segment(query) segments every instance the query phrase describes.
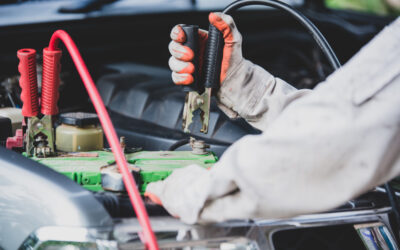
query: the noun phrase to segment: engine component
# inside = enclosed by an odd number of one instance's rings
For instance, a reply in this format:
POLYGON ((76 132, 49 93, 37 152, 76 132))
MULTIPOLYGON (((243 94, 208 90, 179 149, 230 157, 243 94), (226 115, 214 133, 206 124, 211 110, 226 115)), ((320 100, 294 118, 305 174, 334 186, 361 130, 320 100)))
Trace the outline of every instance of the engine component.
POLYGON ((207 149, 210 148, 210 145, 206 144, 203 140, 196 140, 192 137, 191 137, 189 142, 191 147, 192 147, 192 153, 197 155, 201 155, 208 154, 208 153, 207 149))
POLYGON ((13 136, 16 132, 16 130, 21 128, 22 124, 23 117, 21 113, 21 109, 9 107, 5 107, 7 108, 0 108, 0 116, 9 118, 11 121, 12 130, 12 134, 13 136))
POLYGON ((1 146, 5 146, 8 137, 12 136, 12 128, 11 123, 12 125, 11 119, 7 118, 9 117, 4 117, 0 116, 0 144, 1 146))
POLYGON ((15 148, 23 149, 24 143, 24 139, 23 130, 21 129, 17 129, 15 134, 16 135, 12 137, 8 137, 6 141, 6 148, 9 149, 17 149, 15 148))
POLYGON ((79 152, 88 151, 103 150, 103 130, 99 125, 99 121, 97 115, 95 114, 79 112, 75 113, 67 113, 61 114, 59 119, 62 124, 56 128, 56 144, 57 150, 68 152, 79 152))
MULTIPOLYGON (((126 192, 121 173, 119 172, 118 168, 115 163, 100 168, 101 176, 101 184, 103 189, 108 191, 119 192, 126 192)), ((134 166, 134 165, 130 164, 129 167, 130 171, 134 178, 138 188, 140 188, 141 183, 140 176, 140 168, 134 166)))
MULTIPOLYGON (((170 175, 174 169, 184 167, 192 164, 196 164, 205 168, 210 168, 216 163, 217 158, 213 153, 209 152, 201 155, 193 154, 192 151, 142 151, 138 152, 126 154, 127 162, 136 168, 140 169, 140 182, 139 189, 142 195, 145 191, 148 183, 159 181, 164 179, 170 175)), ((33 157, 32 159, 47 166, 71 179, 85 188, 92 191, 100 191, 106 189, 102 185, 102 173, 107 172, 105 166, 115 165, 115 161, 112 153, 105 151, 94 151, 85 153, 73 153, 61 155, 58 157, 49 157, 43 158, 33 157), (101 169, 103 166, 103 172, 101 169)))
MULTIPOLYGON (((93 194, 98 201, 102 204, 107 211, 113 218, 117 217, 118 218, 134 217, 136 215, 133 211, 132 206, 129 201, 129 197, 124 193, 112 192, 95 192, 93 194)), ((163 207, 153 203, 149 200, 145 200, 146 209, 150 216, 168 216, 169 214, 163 207)))

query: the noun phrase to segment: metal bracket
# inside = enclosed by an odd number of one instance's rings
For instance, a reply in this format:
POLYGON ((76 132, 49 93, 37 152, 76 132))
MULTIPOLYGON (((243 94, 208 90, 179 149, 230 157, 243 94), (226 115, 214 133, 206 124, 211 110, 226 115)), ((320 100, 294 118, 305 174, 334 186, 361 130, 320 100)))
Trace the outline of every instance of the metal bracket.
POLYGON ((37 117, 32 117, 28 118, 26 140, 26 152, 28 156, 42 157, 46 157, 51 155, 55 153, 54 140, 54 129, 52 123, 52 118, 49 114, 40 119, 37 117))

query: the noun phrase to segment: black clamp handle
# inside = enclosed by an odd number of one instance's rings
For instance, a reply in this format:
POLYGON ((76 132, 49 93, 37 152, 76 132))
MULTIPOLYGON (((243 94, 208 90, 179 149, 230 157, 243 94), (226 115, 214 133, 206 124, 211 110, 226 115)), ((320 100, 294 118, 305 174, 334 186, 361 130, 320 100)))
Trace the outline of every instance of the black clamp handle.
POLYGON ((204 87, 207 88, 218 89, 220 86, 220 78, 222 58, 223 54, 223 50, 224 44, 223 35, 214 25, 210 24, 208 34, 208 38, 205 55, 204 56, 204 87))
POLYGON ((181 25, 181 26, 186 36, 186 40, 183 44, 183 45, 188 47, 193 51, 194 55, 192 62, 194 65, 194 73, 192 74, 194 81, 190 85, 186 85, 182 88, 185 92, 196 91, 200 93, 202 90, 200 83, 198 74, 199 70, 198 71, 199 55, 199 36, 198 31, 199 27, 196 25, 185 25, 187 24, 181 25))

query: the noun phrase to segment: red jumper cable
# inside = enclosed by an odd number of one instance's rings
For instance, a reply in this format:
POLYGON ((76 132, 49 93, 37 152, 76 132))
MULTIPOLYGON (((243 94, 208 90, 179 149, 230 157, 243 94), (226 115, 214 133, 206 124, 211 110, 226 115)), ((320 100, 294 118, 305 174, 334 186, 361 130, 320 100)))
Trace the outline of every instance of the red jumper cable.
MULTIPOLYGON (((122 174, 124 183, 138 220, 143 229, 144 242, 147 248, 151 250, 159 250, 157 241, 154 233, 152 230, 149 218, 143 202, 137 189, 136 184, 128 168, 127 162, 123 153, 116 133, 104 104, 90 74, 72 38, 64 30, 57 30, 52 36, 49 45, 49 47, 44 49, 52 52, 59 51, 57 50, 59 39, 64 43, 78 71, 96 111, 109 144, 115 157, 116 162, 120 171, 122 174)), ((48 61, 49 67, 56 65, 50 61, 48 61)), ((46 67, 45 62, 42 67, 46 67)), ((45 74, 45 69, 43 71, 45 74)))

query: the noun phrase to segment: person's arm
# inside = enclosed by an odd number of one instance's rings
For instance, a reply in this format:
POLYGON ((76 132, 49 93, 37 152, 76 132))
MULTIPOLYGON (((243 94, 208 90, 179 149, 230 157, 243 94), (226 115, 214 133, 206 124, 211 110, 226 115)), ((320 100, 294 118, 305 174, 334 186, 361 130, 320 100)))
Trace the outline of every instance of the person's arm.
MULTIPOLYGON (((264 69, 243 58, 242 53, 242 37, 237 28, 231 16, 220 13, 211 13, 208 21, 223 33, 224 40, 223 59, 222 58, 220 81, 221 87, 218 93, 218 104, 222 111, 231 118, 243 117, 251 124, 258 129, 263 130, 269 125, 288 104, 302 96, 310 90, 298 90, 279 78, 276 78, 264 69)), ((180 85, 186 85, 193 83, 193 77, 194 67, 192 63, 193 57, 193 51, 182 44, 186 41, 185 33, 179 24, 171 30, 171 42, 169 46, 171 57, 169 61, 169 65, 172 71, 172 78, 175 84, 180 85)), ((199 55, 200 67, 201 69, 207 38, 207 32, 203 30, 199 30, 199 55)))
POLYGON ((311 90, 304 89, 298 90, 281 79, 277 78, 261 67, 247 60, 243 60, 233 71, 232 75, 228 75, 226 79, 226 83, 222 84, 218 96, 218 107, 227 115, 232 118, 242 117, 253 126, 263 131, 265 131, 270 123, 274 121, 276 118, 290 103, 311 92, 311 90))
POLYGON ((400 173, 400 18, 378 35, 345 65, 307 95, 288 105, 262 135, 245 136, 229 148, 215 166, 209 170, 194 165, 174 171, 165 181, 149 184, 147 191, 159 197, 165 208, 172 214, 188 223, 221 221, 229 219, 266 218, 282 218, 332 209, 378 185, 383 184, 400 173))

